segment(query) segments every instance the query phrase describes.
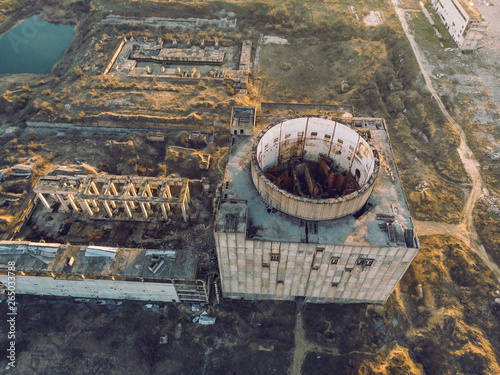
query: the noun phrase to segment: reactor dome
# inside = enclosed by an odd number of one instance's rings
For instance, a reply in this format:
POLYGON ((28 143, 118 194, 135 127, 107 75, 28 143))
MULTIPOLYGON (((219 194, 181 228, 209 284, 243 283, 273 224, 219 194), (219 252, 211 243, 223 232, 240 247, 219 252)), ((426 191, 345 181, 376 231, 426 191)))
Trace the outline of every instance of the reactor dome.
POLYGON ((253 182, 260 195, 273 207, 287 214, 307 220, 330 220, 355 213, 363 208, 373 189, 379 168, 379 158, 376 151, 365 138, 369 138, 369 133, 362 134, 348 126, 329 119, 316 117, 299 117, 275 123, 263 130, 255 140, 252 151, 251 173, 253 182))

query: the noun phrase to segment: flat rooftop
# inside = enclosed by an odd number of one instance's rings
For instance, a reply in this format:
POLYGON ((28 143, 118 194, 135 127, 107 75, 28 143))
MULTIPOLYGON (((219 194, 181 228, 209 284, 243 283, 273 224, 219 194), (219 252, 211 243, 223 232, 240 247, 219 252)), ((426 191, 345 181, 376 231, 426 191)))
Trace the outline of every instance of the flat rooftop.
POLYGON ((337 219, 325 221, 306 221, 283 213, 273 208, 265 201, 254 187, 250 172, 250 162, 254 136, 233 136, 235 142, 230 151, 224 184, 225 188, 216 219, 216 230, 223 232, 232 232, 231 228, 225 228, 226 215, 235 215, 234 209, 239 206, 242 211, 246 209, 246 237, 255 240, 328 244, 335 244, 349 246, 376 246, 380 247, 405 246, 400 236, 395 236, 393 232, 381 229, 388 221, 400 231, 409 230, 413 237, 414 229, 392 152, 384 120, 363 119, 361 128, 354 127, 359 130, 370 131, 371 137, 369 141, 379 153, 380 161, 380 170, 372 193, 367 203, 371 208, 360 216, 356 214, 337 219), (238 205, 233 204, 233 200, 239 200, 238 205), (245 206, 241 201, 247 201, 245 206))
POLYGON ((255 107, 233 107, 231 126, 246 126, 253 127, 255 124, 255 107))
POLYGON ((79 246, 44 243, 13 241, 0 241, 0 269, 6 269, 8 262, 15 261, 16 271, 40 275, 52 273, 69 278, 73 277, 80 279, 82 275, 89 277, 109 277, 175 279, 195 279, 199 253, 192 250, 164 250, 91 246, 79 246), (152 258, 157 259, 155 273, 149 269, 153 262, 152 258))

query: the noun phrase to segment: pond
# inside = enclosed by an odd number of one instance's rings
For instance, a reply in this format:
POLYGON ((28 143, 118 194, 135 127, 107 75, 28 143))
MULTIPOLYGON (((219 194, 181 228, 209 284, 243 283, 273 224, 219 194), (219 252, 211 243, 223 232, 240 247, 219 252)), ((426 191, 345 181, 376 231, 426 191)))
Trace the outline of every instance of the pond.
POLYGON ((24 20, 0 37, 0 74, 10 74, 29 73, 42 74, 49 73, 54 64, 61 58, 74 36, 74 26, 70 25, 54 24, 43 21, 39 21, 36 15, 24 20))

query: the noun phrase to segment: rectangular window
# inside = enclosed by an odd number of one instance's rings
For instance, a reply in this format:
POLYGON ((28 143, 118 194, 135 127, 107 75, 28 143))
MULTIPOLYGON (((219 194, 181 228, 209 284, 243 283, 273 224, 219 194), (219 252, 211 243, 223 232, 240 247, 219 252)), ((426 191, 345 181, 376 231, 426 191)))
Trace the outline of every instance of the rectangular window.
POLYGON ((278 254, 271 254, 270 256, 270 260, 273 261, 279 261, 280 259, 280 255, 278 254))
POLYGON ((331 285, 333 287, 337 287, 338 285, 338 283, 334 282, 332 282, 331 285))
POLYGON ((358 258, 356 262, 356 266, 369 267, 371 267, 374 261, 374 259, 364 258, 358 258))
POLYGON ((277 284, 284 284, 284 280, 277 280, 277 284))
POLYGON ((311 132, 311 137, 316 137, 318 133, 316 132, 311 132))
POLYGON ((271 267, 270 266, 270 264, 268 263, 262 263, 262 267, 267 268, 271 267))
POLYGON ((340 258, 338 257, 332 257, 331 260, 331 264, 334 265, 338 264, 340 258))
POLYGON ((324 247, 317 247, 316 250, 312 264, 312 268, 313 270, 317 270, 319 269, 322 262, 322 260, 324 252, 324 247))
POLYGON ((343 140, 342 139, 338 139, 337 141, 339 144, 343 144, 343 140))
POLYGON ((365 267, 371 267, 374 261, 374 259, 365 259, 364 264, 365 267))
POLYGON ((331 135, 327 134, 325 134, 324 137, 326 139, 331 139, 331 135))

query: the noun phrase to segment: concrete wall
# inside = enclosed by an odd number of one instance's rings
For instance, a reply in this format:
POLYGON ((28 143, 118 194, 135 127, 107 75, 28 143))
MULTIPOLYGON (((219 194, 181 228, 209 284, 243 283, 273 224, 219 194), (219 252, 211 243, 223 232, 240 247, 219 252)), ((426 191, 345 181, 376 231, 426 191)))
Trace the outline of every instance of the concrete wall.
POLYGON ((279 210, 293 216, 315 221, 320 220, 329 220, 345 216, 354 213, 361 209, 368 199, 374 187, 373 183, 363 190, 360 190, 346 196, 334 199, 320 199, 316 200, 299 197, 280 189, 266 178, 258 174, 258 171, 252 166, 251 171, 253 180, 255 187, 259 193, 270 205, 279 210))
POLYGON ((106 68, 103 74, 107 74, 115 62, 123 47, 126 42, 124 38, 120 43, 111 59, 106 68))
POLYGON ((56 123, 40 121, 26 121, 27 127, 37 130, 58 132, 59 131, 91 133, 124 133, 140 131, 167 131, 172 129, 179 130, 201 130, 209 132, 213 132, 215 128, 212 126, 207 126, 193 125, 178 123, 179 124, 166 123, 161 126, 154 123, 143 123, 141 127, 132 127, 123 120, 118 122, 108 121, 96 121, 95 123, 89 122, 89 124, 63 123, 56 123))
POLYGON ((359 134, 347 126, 327 119, 311 117, 307 119, 303 117, 284 121, 264 130, 259 137, 257 145, 253 151, 251 172, 253 182, 260 195, 275 208, 288 214, 308 220, 328 220, 341 217, 355 212, 362 208, 372 192, 378 170, 376 170, 378 163, 371 147, 359 134), (353 175, 359 175, 358 182, 362 189, 344 197, 333 199, 311 199, 298 197, 279 188, 267 179, 262 170, 285 163, 304 154, 304 159, 310 161, 317 161, 320 154, 325 155, 333 159, 340 169, 347 170, 353 175))
MULTIPOLYGON (((58 296, 65 296, 85 298, 124 299, 151 301, 180 302, 177 293, 173 284, 169 283, 159 283, 128 281, 123 281, 87 279, 58 279, 48 276, 24 276, 17 274, 15 287, 16 293, 23 294, 30 294, 58 296)), ((8 276, 4 274, 0 274, 0 281, 6 285, 8 276)))
POLYGON ((233 124, 230 128, 230 131, 231 135, 244 135, 253 136, 254 134, 254 128, 251 126, 233 126, 233 124))
POLYGON ((269 129, 260 139, 256 150, 258 163, 262 170, 288 161, 292 158, 300 157, 305 149, 304 160, 316 162, 321 153, 333 159, 341 169, 347 170, 354 176, 357 169, 361 174, 358 183, 362 186, 369 180, 374 167, 374 157, 370 145, 356 132, 347 126, 327 119, 310 117, 312 118, 298 118, 285 121, 269 129))
POLYGON ((350 302, 384 303, 388 298, 418 252, 417 248, 352 246, 322 244, 288 243, 249 240, 245 238, 246 234, 215 232, 224 298, 256 300, 266 299, 293 300, 296 296, 305 297, 306 301, 315 303, 350 302), (371 266, 356 265, 359 259, 374 259, 371 266), (271 254, 279 254, 279 261, 271 261, 271 254), (332 259, 338 259, 336 264, 332 264, 332 259), (269 264, 268 268, 262 265, 269 264), (332 287, 332 283, 338 284, 332 287))

